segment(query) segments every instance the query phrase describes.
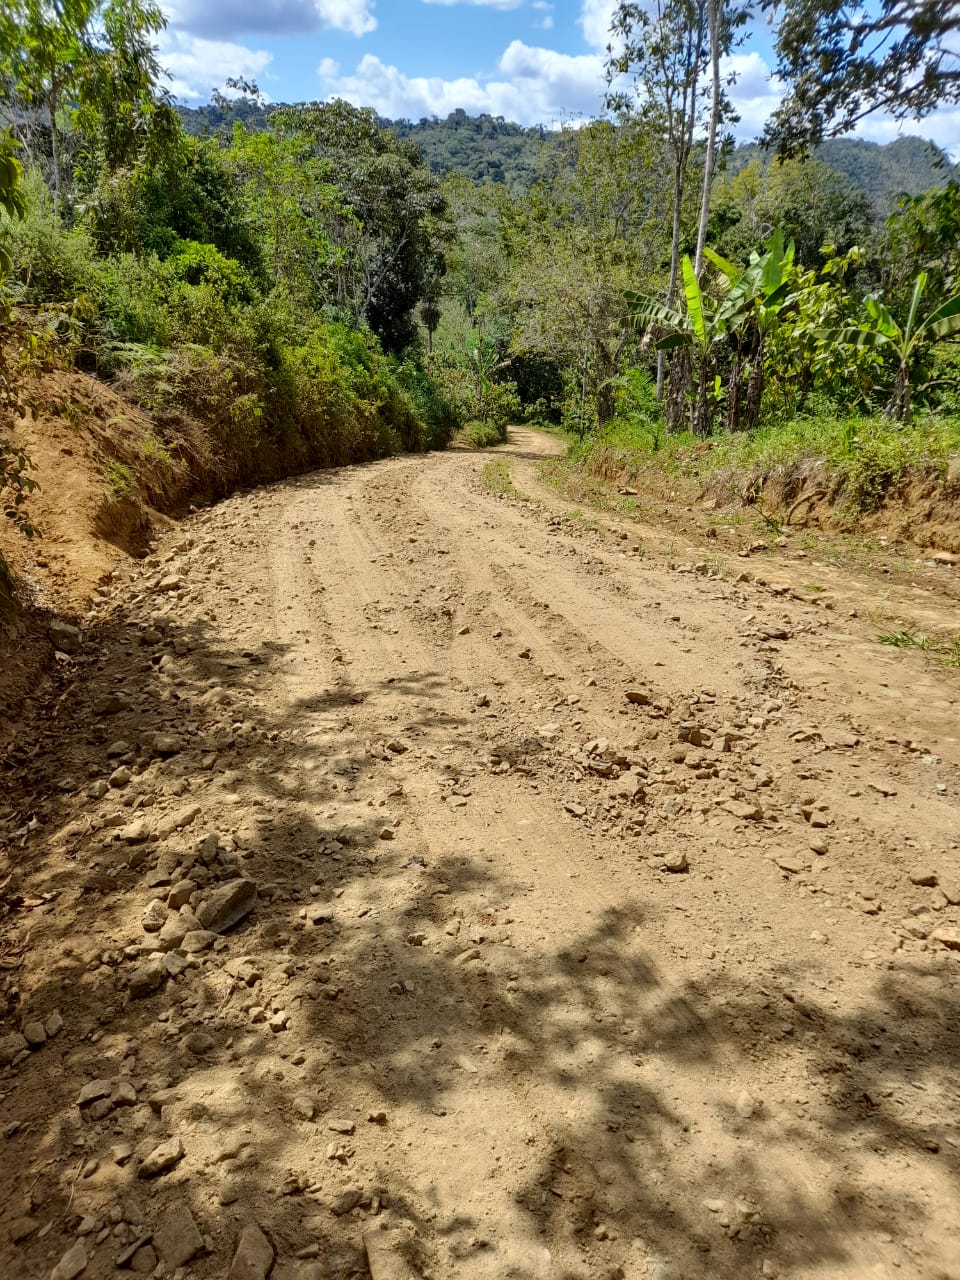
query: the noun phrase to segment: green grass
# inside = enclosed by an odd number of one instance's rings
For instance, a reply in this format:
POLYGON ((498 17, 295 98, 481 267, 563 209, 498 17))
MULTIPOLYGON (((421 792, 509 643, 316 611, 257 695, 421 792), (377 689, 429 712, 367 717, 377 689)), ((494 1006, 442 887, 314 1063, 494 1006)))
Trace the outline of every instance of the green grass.
POLYGON ((600 450, 635 454, 638 470, 652 466, 661 472, 694 480, 702 485, 723 473, 752 477, 755 485, 775 470, 808 460, 823 460, 830 476, 836 478, 848 504, 858 511, 876 510, 885 496, 912 468, 923 467, 945 471, 951 454, 960 453, 960 416, 919 413, 911 426, 901 426, 883 417, 838 417, 825 414, 768 423, 752 434, 724 434, 704 441, 686 433, 668 435, 652 427, 647 420, 615 420, 601 433, 571 448, 571 459, 581 463, 600 450))
POLYGON ((878 643, 901 649, 916 649, 928 654, 940 664, 953 668, 960 668, 960 635, 939 636, 927 634, 912 626, 906 626, 896 629, 881 631, 876 638, 878 643))
POLYGON ((484 487, 491 492, 504 495, 518 495, 512 479, 512 464, 507 458, 498 458, 486 463, 483 468, 482 477, 484 487))

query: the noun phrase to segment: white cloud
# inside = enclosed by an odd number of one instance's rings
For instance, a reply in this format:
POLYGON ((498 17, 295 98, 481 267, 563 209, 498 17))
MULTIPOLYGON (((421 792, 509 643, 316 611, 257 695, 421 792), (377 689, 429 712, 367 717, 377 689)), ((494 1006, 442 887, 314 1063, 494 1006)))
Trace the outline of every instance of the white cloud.
POLYGON ((373 106, 383 116, 414 118, 436 115, 442 117, 459 108, 474 114, 486 112, 528 125, 557 123, 576 114, 596 115, 603 91, 603 66, 601 57, 593 55, 574 56, 529 46, 516 39, 506 48, 498 63, 499 76, 489 78, 465 77, 448 80, 438 77, 408 76, 394 66, 387 65, 374 55, 365 55, 353 74, 342 75, 337 65, 327 58, 317 69, 327 97, 342 97, 357 105, 373 106))
POLYGON ((275 35, 301 34, 329 28, 359 37, 376 29, 377 21, 373 11, 377 0, 226 0, 213 5, 203 0, 165 0, 163 7, 173 27, 206 37, 229 37, 250 32, 269 33, 275 35))
POLYGON ((605 51, 611 41, 610 27, 614 11, 617 7, 617 0, 582 0, 581 13, 578 21, 583 31, 586 42, 594 49, 605 51))
MULTIPOLYGON (((783 95, 783 86, 757 51, 729 56, 721 60, 721 73, 724 78, 733 75, 736 82, 727 88, 728 95, 740 116, 740 121, 734 128, 735 135, 744 141, 760 135, 768 118, 779 104, 783 95)), ((705 84, 704 93, 710 91, 705 84)))
POLYGON ((479 7, 489 7, 504 11, 514 10, 525 4, 527 0, 423 0, 424 4, 452 7, 456 5, 463 4, 479 7))
POLYGON ((182 102, 209 102, 214 87, 222 87, 228 77, 255 79, 261 76, 272 60, 270 52, 253 50, 243 45, 227 41, 215 41, 191 36, 185 33, 168 31, 163 33, 159 41, 159 61, 168 73, 168 88, 182 102))

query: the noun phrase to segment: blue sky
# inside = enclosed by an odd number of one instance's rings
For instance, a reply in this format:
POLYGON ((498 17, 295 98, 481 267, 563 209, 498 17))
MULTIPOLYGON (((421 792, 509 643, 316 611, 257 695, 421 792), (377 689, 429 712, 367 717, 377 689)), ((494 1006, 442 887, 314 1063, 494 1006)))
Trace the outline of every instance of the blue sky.
MULTIPOLYGON (((255 78, 270 101, 296 101, 340 96, 390 117, 444 116, 459 106, 472 115, 485 111, 523 123, 552 125, 598 112, 603 90, 603 58, 614 0, 222 0, 214 5, 200 0, 162 0, 170 22, 161 47, 161 62, 169 70, 172 88, 180 101, 190 104, 208 101, 211 90, 237 74, 255 78)), ((732 94, 742 117, 737 133, 744 139, 756 136, 779 98, 779 86, 772 76, 769 32, 759 24, 748 43, 728 61, 737 78, 732 94)), ((903 130, 932 137, 953 151, 960 139, 960 112, 950 110, 903 130)), ((894 122, 877 117, 864 125, 861 135, 886 142, 899 132, 894 122)))

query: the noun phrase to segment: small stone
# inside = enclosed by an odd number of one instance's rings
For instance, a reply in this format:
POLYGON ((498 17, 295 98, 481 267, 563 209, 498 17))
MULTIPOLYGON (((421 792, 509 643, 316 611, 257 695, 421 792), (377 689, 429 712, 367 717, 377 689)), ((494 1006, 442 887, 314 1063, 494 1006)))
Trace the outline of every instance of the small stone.
POLYGON ((161 1216, 153 1235, 153 1243, 162 1262, 169 1268, 174 1269, 184 1265, 203 1248, 203 1239, 189 1208, 184 1202, 178 1202, 168 1207, 161 1216))
POLYGON ((92 709, 94 715, 101 716, 117 714, 128 709, 129 703, 125 696, 119 692, 115 691, 104 695, 95 700, 92 709))
POLYGON ((150 1243, 145 1243, 135 1251, 130 1263, 131 1270, 137 1274, 149 1276, 155 1271, 158 1265, 158 1258, 156 1252, 150 1243))
POLYGON ((88 1260, 83 1240, 78 1240, 61 1258, 50 1274, 50 1280, 73 1280, 86 1269, 88 1260))
POLYGON ((940 877, 938 882, 940 890, 946 899, 947 903, 951 905, 960 905, 960 880, 947 879, 940 877))
POLYGON ((563 805, 564 809, 574 817, 582 817, 586 815, 586 810, 584 806, 572 801, 565 801, 563 805))
POLYGON ((383 826, 378 833, 380 839, 384 841, 391 841, 395 839, 396 832, 392 826, 383 826))
POLYGON ((756 1103, 753 1097, 747 1091, 742 1091, 737 1097, 735 1104, 735 1109, 738 1116, 743 1119, 750 1119, 754 1114, 756 1110, 756 1103))
POLYGON ((689 871, 689 863, 686 853, 682 851, 675 851, 668 854, 664 857, 662 865, 664 870, 673 873, 683 873, 689 871))
POLYGON ((169 977, 173 979, 177 978, 190 966, 190 962, 186 957, 175 951, 172 951, 163 955, 163 965, 169 977))
POLYGON ((178 1136, 156 1146, 142 1162, 138 1171, 138 1176, 142 1178, 154 1177, 166 1172, 177 1164, 185 1154, 182 1141, 178 1136))
POLYGON ((191 897, 196 892, 198 887, 195 881, 188 879, 184 879, 173 886, 167 896, 167 905, 171 910, 178 911, 184 906, 188 904, 191 897))
POLYGON ((252 911, 257 899, 257 887, 254 881, 245 878, 230 881, 216 888, 201 905, 197 913, 202 925, 215 933, 223 933, 236 925, 252 911))
POLYGON ((128 766, 120 766, 110 774, 108 781, 110 786, 118 789, 127 786, 131 780, 132 776, 132 772, 128 766))
POLYGON ((180 949, 187 954, 197 954, 210 948, 217 939, 217 933, 204 929, 187 931, 180 944, 180 949))
POLYGON ((195 1056, 202 1056, 213 1051, 216 1047, 216 1042, 212 1036, 202 1031, 194 1031, 185 1036, 182 1043, 185 1049, 195 1056))
POLYGON ((272 1246, 264 1234, 256 1224, 249 1224, 242 1230, 228 1275, 228 1280, 265 1280, 273 1262, 274 1254, 272 1246))
POLYGON ((172 756, 179 753, 183 748, 183 740, 175 734, 159 733, 154 740, 153 749, 155 754, 164 757, 172 756))
POLYGON ((960 951, 960 928, 952 926, 942 926, 932 931, 930 935, 931 939, 940 943, 949 950, 960 951))
POLYGON ((130 975, 128 986, 131 996, 135 998, 143 998, 155 992, 165 980, 167 975, 161 957, 155 956, 134 968, 130 975))
MULTIPOLYGON (((26 1239, 41 1225, 40 1220, 29 1215, 25 1215, 15 1219, 10 1225, 9 1236, 11 1243, 17 1244, 26 1239)), ((77 1234, 84 1234, 78 1230, 77 1234)))
POLYGON ((634 705, 645 706, 651 704, 651 698, 647 693, 641 690, 633 689, 625 690, 625 697, 628 702, 634 705))
POLYGON ((36 1020, 31 1020, 23 1025, 22 1031, 24 1037, 31 1048, 37 1048, 41 1046, 46 1042, 47 1036, 44 1024, 36 1020))
POLYGON ((0 1066, 8 1066, 23 1052, 28 1049, 28 1043, 24 1035, 14 1032, 0 1037, 0 1066))
POLYGON ((932 887, 936 887, 938 880, 938 874, 935 870, 927 866, 920 866, 912 869, 909 873, 909 879, 911 883, 917 886, 932 887))
POLYGON ((168 911, 167 905, 160 899, 153 899, 148 905, 142 920, 142 927, 146 933, 158 933, 167 919, 168 911))
POLYGON ((166 952, 179 949, 188 933, 200 929, 199 921, 188 909, 182 908, 179 914, 169 914, 158 936, 158 942, 162 951, 166 952))
POLYGON ((721 806, 725 811, 740 820, 757 821, 763 818, 762 808, 756 802, 727 801, 721 806))
POLYGON ((48 633, 52 642, 59 651, 69 654, 79 651, 81 640, 81 633, 77 627, 59 620, 55 620, 49 625, 48 633))
POLYGON ((45 1023, 45 1030, 48 1038, 53 1038, 63 1029, 64 1023, 59 1010, 54 1010, 48 1016, 45 1023))
POLYGON ((341 1216, 349 1212, 359 1204, 363 1195, 362 1188, 348 1188, 333 1197, 329 1206, 335 1216, 341 1216))
POLYGON ((232 1180, 228 1179, 222 1183, 218 1194, 218 1201, 221 1205, 226 1206, 236 1203, 239 1198, 239 1189, 236 1183, 232 1180))
POLYGON ((316 1105, 312 1098, 305 1095, 297 1095, 293 1098, 292 1105, 294 1112, 306 1121, 312 1121, 316 1113, 316 1105))
POLYGON ((96 1079, 83 1086, 77 1098, 75 1105, 81 1109, 100 1099, 108 1097, 112 1091, 111 1081, 104 1079, 96 1079))
POLYGON ((335 1132, 345 1135, 353 1134, 355 1130, 355 1123, 349 1120, 340 1118, 330 1118, 327 1123, 327 1128, 335 1132))
POLYGON ((137 1094, 131 1080, 123 1079, 118 1081, 111 1091, 110 1099, 113 1106, 134 1106, 137 1102, 137 1094))
POLYGON ((268 1025, 273 1033, 278 1034, 286 1029, 290 1019, 290 1015, 285 1010, 280 1010, 271 1015, 268 1021, 268 1025))
POLYGON ((774 856, 774 862, 780 869, 790 874, 799 874, 809 869, 809 862, 800 856, 778 854, 774 856))
POLYGON ((814 834, 809 838, 808 845, 812 852, 819 856, 823 856, 827 854, 829 850, 829 843, 826 836, 821 834, 814 834))

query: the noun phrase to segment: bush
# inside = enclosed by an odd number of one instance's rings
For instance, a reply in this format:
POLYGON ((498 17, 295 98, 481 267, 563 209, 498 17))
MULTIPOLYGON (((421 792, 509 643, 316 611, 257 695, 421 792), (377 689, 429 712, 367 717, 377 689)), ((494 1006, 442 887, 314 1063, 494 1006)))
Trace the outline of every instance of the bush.
POLYGON ((463 434, 471 444, 478 448, 491 447, 505 442, 507 438, 507 424, 499 424, 474 419, 464 425, 463 434))
POLYGON ((27 204, 25 216, 20 221, 4 219, 2 225, 3 243, 12 260, 10 279, 23 301, 36 304, 64 301, 90 291, 96 276, 97 266, 93 242, 83 230, 66 230, 56 212, 40 173, 30 172, 25 175, 23 186, 27 204))

